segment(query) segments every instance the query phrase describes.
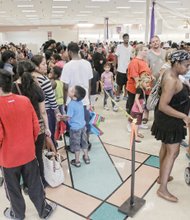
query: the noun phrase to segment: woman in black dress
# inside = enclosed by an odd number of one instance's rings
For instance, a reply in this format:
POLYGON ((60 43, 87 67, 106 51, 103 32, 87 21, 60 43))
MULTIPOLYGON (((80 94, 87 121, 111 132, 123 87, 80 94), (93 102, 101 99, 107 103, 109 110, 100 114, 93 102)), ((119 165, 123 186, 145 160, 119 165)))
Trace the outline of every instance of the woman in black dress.
POLYGON ((160 185, 160 186, 157 192, 158 196, 172 202, 177 202, 178 198, 173 195, 168 191, 167 187, 167 183, 173 179, 170 175, 175 160, 179 153, 180 146, 180 142, 185 138, 186 134, 186 127, 188 127, 190 123, 190 117, 188 117, 189 107, 189 91, 188 87, 181 82, 178 75, 183 75, 187 72, 190 65, 190 54, 185 51, 180 50, 175 52, 171 56, 171 68, 165 72, 162 78, 161 87, 161 93, 160 100, 157 107, 155 111, 155 117, 153 125, 151 130, 153 134, 157 140, 161 140, 162 143, 159 156, 160 158, 160 171, 159 176, 157 181, 160 185))

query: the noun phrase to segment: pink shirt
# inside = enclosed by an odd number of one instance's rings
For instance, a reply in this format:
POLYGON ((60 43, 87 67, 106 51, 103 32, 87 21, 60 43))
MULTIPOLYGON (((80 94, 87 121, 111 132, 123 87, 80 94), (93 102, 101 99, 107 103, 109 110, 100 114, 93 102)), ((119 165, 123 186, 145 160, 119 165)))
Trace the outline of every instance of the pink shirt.
POLYGON ((113 80, 112 82, 113 77, 113 73, 111 72, 103 72, 101 76, 101 79, 104 85, 104 89, 109 90, 109 89, 113 89, 113 80))

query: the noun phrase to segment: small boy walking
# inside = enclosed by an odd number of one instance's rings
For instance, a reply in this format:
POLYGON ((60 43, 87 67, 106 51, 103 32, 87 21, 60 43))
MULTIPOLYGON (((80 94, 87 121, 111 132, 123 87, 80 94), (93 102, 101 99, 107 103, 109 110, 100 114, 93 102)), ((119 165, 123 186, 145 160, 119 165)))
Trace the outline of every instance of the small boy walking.
POLYGON ((83 158, 85 164, 90 164, 90 159, 88 155, 88 146, 86 129, 86 125, 84 113, 84 109, 83 104, 81 100, 85 97, 86 93, 86 90, 80 86, 74 86, 69 89, 68 94, 71 99, 70 104, 69 102, 68 107, 67 116, 69 117, 68 122, 70 126, 70 144, 71 152, 72 150, 75 154, 75 159, 71 160, 71 164, 77 167, 81 167, 80 158, 80 150, 82 149, 84 153, 83 158))

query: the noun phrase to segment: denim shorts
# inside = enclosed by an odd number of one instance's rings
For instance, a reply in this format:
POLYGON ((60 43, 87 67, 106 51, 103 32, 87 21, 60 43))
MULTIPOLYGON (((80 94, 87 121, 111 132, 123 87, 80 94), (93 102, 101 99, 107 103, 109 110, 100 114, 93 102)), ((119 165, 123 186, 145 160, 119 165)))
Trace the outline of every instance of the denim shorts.
POLYGON ((74 129, 70 129, 70 147, 71 151, 76 152, 76 151, 80 151, 80 149, 86 149, 88 148, 87 135, 86 131, 86 127, 83 128, 75 130, 74 129))

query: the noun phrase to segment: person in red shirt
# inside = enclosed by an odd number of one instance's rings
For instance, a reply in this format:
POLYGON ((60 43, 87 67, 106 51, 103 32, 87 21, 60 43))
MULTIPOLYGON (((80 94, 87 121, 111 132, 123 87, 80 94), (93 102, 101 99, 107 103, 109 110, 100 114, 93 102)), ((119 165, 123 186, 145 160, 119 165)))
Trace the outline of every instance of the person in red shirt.
POLYGON ((16 95, 11 93, 12 83, 12 75, 8 71, 0 69, 0 74, 0 164, 4 178, 6 193, 11 204, 11 208, 6 208, 4 212, 5 217, 12 219, 23 220, 25 217, 25 202, 21 192, 20 181, 21 175, 28 188, 29 196, 36 208, 41 219, 47 219, 52 213, 56 206, 54 203, 48 204, 45 199, 45 194, 40 175, 38 164, 35 155, 35 143, 40 129, 38 119, 34 109, 31 103, 27 97, 16 95))
MULTIPOLYGON (((148 49, 145 45, 141 44, 140 44, 136 46, 136 57, 131 60, 128 66, 128 80, 126 86, 126 88, 128 92, 128 97, 126 105, 126 111, 130 114, 135 98, 136 89, 136 85, 138 82, 141 75, 145 73, 151 77, 152 79, 151 71, 146 61, 148 50, 148 49)), ((146 95, 148 95, 150 91, 146 91, 146 95)), ((130 131, 130 126, 128 126, 128 130, 130 131)))

